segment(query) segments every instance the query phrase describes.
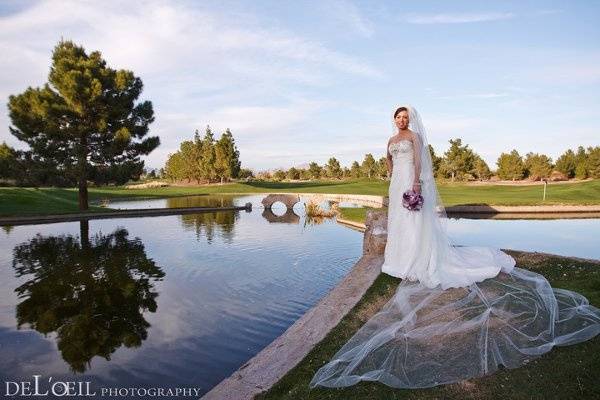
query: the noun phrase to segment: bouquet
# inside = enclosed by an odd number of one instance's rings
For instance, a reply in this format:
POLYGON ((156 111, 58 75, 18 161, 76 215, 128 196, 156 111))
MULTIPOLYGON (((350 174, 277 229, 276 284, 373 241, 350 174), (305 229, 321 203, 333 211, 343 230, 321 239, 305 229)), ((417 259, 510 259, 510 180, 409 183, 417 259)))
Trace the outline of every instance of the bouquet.
POLYGON ((423 205, 424 199, 421 194, 416 192, 409 188, 403 195, 402 205, 409 210, 414 211, 419 211, 423 205))

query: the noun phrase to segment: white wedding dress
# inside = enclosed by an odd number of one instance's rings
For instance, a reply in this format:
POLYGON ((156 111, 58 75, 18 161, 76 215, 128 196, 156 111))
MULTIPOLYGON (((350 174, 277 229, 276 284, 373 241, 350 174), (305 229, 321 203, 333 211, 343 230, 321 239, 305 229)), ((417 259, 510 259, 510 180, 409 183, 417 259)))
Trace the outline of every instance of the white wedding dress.
POLYGON ((496 276, 501 271, 510 272, 516 264, 514 259, 498 249, 487 247, 454 247, 444 235, 439 235, 432 218, 437 218, 434 212, 426 212, 435 207, 435 198, 424 189, 424 200, 423 211, 410 211, 402 206, 402 196, 405 191, 411 189, 414 181, 415 162, 413 143, 409 140, 401 140, 388 145, 393 162, 393 170, 389 190, 387 241, 382 271, 393 276, 414 281, 419 281, 429 288, 441 285, 442 289, 453 287, 460 287, 496 276))
POLYGON ((549 351, 555 346, 578 343, 592 338, 600 333, 600 309, 590 305, 585 297, 575 292, 551 287, 545 276, 515 266, 515 259, 498 249, 489 247, 453 247, 445 232, 439 211, 437 189, 433 177, 425 133, 416 110, 409 108, 410 129, 418 134, 420 151, 413 151, 413 142, 403 140, 390 145, 389 150, 393 160, 393 169, 389 192, 388 217, 388 235, 382 272, 403 278, 391 300, 361 328, 354 335, 312 378, 309 386, 341 387, 353 385, 361 381, 377 381, 396 388, 424 388, 481 376, 494 372, 502 365, 507 368, 516 368, 549 351), (420 211, 410 211, 402 206, 402 193, 411 188, 415 171, 413 154, 419 155, 422 171, 424 205, 420 211))

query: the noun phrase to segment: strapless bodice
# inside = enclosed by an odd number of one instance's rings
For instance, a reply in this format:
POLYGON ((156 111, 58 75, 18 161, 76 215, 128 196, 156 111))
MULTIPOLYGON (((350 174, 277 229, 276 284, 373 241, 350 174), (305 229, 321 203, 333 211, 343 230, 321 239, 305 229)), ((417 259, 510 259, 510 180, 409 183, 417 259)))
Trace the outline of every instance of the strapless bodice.
POLYGON ((388 149, 393 159, 398 157, 407 158, 412 158, 413 150, 413 144, 411 140, 402 139, 402 140, 390 144, 388 149))

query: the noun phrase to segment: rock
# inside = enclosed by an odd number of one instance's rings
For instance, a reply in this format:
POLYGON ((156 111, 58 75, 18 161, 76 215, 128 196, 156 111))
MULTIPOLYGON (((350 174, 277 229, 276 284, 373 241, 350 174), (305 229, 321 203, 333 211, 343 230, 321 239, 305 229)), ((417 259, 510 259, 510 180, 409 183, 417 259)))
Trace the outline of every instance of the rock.
POLYGON ((384 253, 387 240, 387 210, 379 211, 381 210, 369 210, 367 213, 365 223, 366 229, 364 234, 363 247, 363 255, 383 255, 384 253))

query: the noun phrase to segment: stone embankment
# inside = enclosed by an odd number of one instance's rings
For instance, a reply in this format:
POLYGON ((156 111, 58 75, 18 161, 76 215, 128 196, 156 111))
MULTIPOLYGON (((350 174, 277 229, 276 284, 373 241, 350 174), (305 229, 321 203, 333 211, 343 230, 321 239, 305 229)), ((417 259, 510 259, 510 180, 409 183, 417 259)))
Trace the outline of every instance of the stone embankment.
POLYGON ((243 206, 221 207, 196 207, 174 208, 138 209, 74 213, 34 216, 0 217, 0 226, 7 225, 25 225, 64 222, 86 220, 102 219, 146 217, 171 215, 192 214, 207 212, 241 210, 252 211, 252 203, 247 203, 243 206))

